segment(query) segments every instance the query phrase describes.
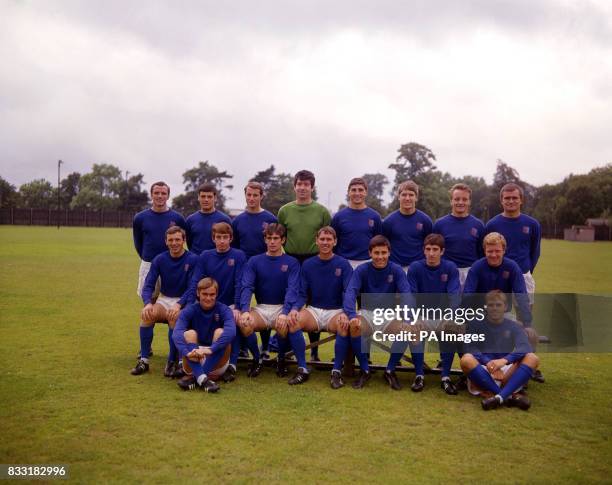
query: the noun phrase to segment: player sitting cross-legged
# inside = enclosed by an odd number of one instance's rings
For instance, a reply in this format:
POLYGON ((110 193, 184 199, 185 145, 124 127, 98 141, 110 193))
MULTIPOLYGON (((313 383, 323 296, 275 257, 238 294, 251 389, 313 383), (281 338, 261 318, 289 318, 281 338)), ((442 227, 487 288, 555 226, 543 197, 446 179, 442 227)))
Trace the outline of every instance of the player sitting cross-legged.
MULTIPOLYGON (((320 332, 325 331, 336 334, 334 366, 331 375, 331 387, 336 390, 344 385, 341 371, 350 343, 348 318, 342 308, 344 292, 348 285, 352 274, 351 264, 343 257, 336 255, 333 251, 337 241, 335 230, 330 226, 325 226, 317 232, 316 243, 319 250, 318 255, 308 259, 302 264, 300 290, 298 300, 294 308, 290 313, 289 334, 302 330, 309 332, 320 332), (308 306, 304 306, 308 301, 308 306), (298 314, 297 309, 301 309, 298 314)), ((296 384, 302 383, 303 374, 298 371, 292 380, 296 384)))
POLYGON ((473 320, 468 325, 466 334, 481 334, 484 340, 474 341, 466 345, 466 352, 461 359, 461 368, 469 379, 468 388, 473 395, 482 394, 484 398, 481 403, 484 410, 494 409, 503 404, 525 410, 529 409, 531 404, 527 397, 518 393, 529 380, 539 363, 538 357, 532 352, 526 333, 521 325, 504 317, 508 297, 498 289, 486 294, 486 319, 482 321, 473 320))
MULTIPOLYGON (((245 337, 249 338, 254 332, 266 329, 275 329, 278 343, 277 376, 284 377, 288 372, 285 361, 285 354, 290 344, 297 358, 301 383, 308 379, 308 373, 305 357, 305 343, 301 330, 288 334, 288 314, 295 305, 299 289, 300 265, 296 259, 283 253, 283 245, 285 238, 285 227, 275 222, 267 226, 264 233, 267 251, 248 260, 243 275, 240 303, 241 317, 240 330, 245 337), (250 308, 251 298, 254 293, 258 305, 250 308)), ((262 366, 261 360, 254 360, 253 366, 262 366)), ((260 369, 251 369, 251 374, 255 370, 259 373, 260 369)), ((290 384, 298 384, 290 380, 290 384)))
POLYGON ((187 375, 177 383, 182 390, 200 389, 209 392, 218 392, 219 386, 213 381, 225 373, 228 365, 231 344, 236 332, 236 327, 232 310, 227 306, 216 300, 219 290, 218 283, 212 278, 201 279, 197 286, 197 293, 199 301, 188 306, 180 314, 173 336, 174 341, 183 359, 183 365, 187 375))
POLYGON ((141 375, 149 370, 149 359, 154 326, 156 322, 168 322, 168 337, 170 349, 164 375, 168 377, 179 377, 182 373, 178 365, 178 357, 177 350, 172 340, 174 327, 182 307, 188 303, 188 289, 190 280, 197 262, 197 256, 184 248, 185 240, 185 232, 180 226, 172 226, 166 230, 166 244, 169 250, 160 254, 154 258, 144 284, 142 292, 142 298, 145 305, 141 312, 140 336, 141 348, 140 357, 136 365, 131 371, 132 375, 141 375), (153 297, 158 276, 161 281, 161 293, 154 303, 153 297))

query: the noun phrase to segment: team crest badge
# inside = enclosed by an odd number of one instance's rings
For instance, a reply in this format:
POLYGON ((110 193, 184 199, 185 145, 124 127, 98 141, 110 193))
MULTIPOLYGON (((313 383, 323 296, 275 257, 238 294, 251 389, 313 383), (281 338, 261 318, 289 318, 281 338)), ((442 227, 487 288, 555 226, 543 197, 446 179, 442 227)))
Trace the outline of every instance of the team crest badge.
POLYGON ((336 268, 335 271, 335 276, 337 277, 341 276, 342 272, 342 269, 340 268, 336 268))
POLYGON ((190 267, 190 266, 187 262, 184 266, 184 272, 188 272, 190 267))
POLYGON ((235 265, 235 261, 234 258, 229 258, 228 261, 228 266, 233 266, 235 265))
POLYGON ((477 237, 478 237, 478 230, 474 227, 472 228, 471 228, 470 232, 472 236, 477 237))
POLYGON ((511 335, 509 330, 505 330, 503 334, 504 338, 509 339, 511 335))
POLYGON ((394 280, 394 276, 393 274, 389 274, 387 278, 388 283, 392 283, 394 280))
POLYGON ((215 322, 219 322, 220 320, 220 316, 217 312, 216 314, 215 312, 214 317, 215 322))
POLYGON ((372 219, 368 219, 368 225, 369 227, 373 227, 374 225, 374 220, 372 219))
POLYGON ((441 278, 440 278, 442 282, 447 282, 448 280, 448 274, 444 273, 445 274, 441 274, 441 278))
POLYGON ((287 272, 288 268, 288 265, 287 264, 283 264, 280 269, 281 269, 282 272, 287 272))
POLYGON ((176 225, 175 221, 170 221, 169 226, 170 227, 172 227, 176 225))
POLYGON ((416 224, 416 228, 419 232, 420 231, 423 229, 423 224, 419 222, 417 223, 416 224))
POLYGON ((263 222, 262 225, 262 230, 265 231, 265 230, 268 226, 269 225, 268 222, 263 222))
POLYGON ((530 233, 530 229, 529 226, 523 226, 522 228, 522 232, 525 234, 529 234, 530 233))
POLYGON ((510 275, 509 272, 510 271, 503 271, 502 274, 502 278, 504 279, 508 279, 510 275))

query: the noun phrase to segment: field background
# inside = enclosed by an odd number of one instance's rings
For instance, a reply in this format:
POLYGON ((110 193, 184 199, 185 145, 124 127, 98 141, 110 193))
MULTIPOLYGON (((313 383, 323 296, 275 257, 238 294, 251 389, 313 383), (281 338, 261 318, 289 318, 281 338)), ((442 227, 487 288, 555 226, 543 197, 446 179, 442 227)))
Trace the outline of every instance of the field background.
MULTIPOLYGON (((0 375, 0 463, 69 463, 72 480, 83 483, 106 482, 265 482, 405 482, 436 483, 451 481, 526 482, 612 482, 612 387, 609 376, 612 354, 542 354, 542 367, 548 382, 542 386, 531 382, 529 392, 533 405, 528 413, 506 408, 484 414, 477 399, 464 394, 449 398, 440 391, 438 376, 427 376, 425 392, 416 395, 408 389, 412 374, 400 374, 404 390, 393 393, 376 373, 367 388, 359 392, 347 387, 334 392, 329 388, 327 372, 315 372, 309 384, 291 388, 268 368, 258 380, 247 380, 242 368, 237 382, 223 386, 220 394, 184 393, 162 375, 167 349, 166 326, 157 325, 151 373, 137 377, 129 375, 138 345, 138 316, 141 304, 135 293, 138 259, 133 249, 130 230, 118 229, 18 227, 2 226, 0 232, 0 347, 5 368, 0 375)), ((539 291, 612 294, 612 243, 575 243, 545 240, 536 276, 539 291)))

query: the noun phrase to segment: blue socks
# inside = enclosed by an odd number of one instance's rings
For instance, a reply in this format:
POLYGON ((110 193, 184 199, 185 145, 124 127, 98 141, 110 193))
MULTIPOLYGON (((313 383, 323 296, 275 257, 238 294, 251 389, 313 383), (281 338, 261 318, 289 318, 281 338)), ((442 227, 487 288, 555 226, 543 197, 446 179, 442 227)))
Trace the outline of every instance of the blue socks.
POLYGON ((424 343, 416 343, 410 346, 412 359, 415 370, 415 376, 424 376, 424 343))
POLYGON ((150 355, 150 351, 152 343, 154 332, 154 325, 150 326, 142 326, 141 324, 140 329, 140 338, 141 348, 140 350, 142 359, 148 359, 150 355))
MULTIPOLYGON (((400 361, 404 353, 408 346, 408 342, 400 341, 394 341, 391 347, 391 351, 388 362, 387 367, 387 371, 394 371, 396 367, 400 361)), ((414 355, 413 357, 413 363, 414 361, 414 355)), ((416 369, 416 363, 415 366, 416 369)))
POLYGON ((236 369, 239 356, 240 349, 241 347, 240 342, 240 338, 241 336, 238 330, 235 336, 231 343, 231 350, 229 362, 231 366, 232 364, 236 369))
POLYGON ((258 345, 257 335, 254 331, 249 337, 246 337, 246 344, 253 357, 254 361, 258 362, 262 359, 258 345))
POLYGON ((289 332, 288 337, 292 348, 295 354, 298 366, 304 368, 302 369, 307 369, 306 359, 305 356, 306 346, 302 330, 298 329, 297 331, 293 333, 289 332))
POLYGON ((446 377, 450 377, 450 372, 454 358, 454 352, 441 352, 440 354, 442 366, 441 371, 441 376, 442 378, 446 377))
POLYGON ((169 348, 168 359, 167 359, 169 362, 173 362, 178 360, 178 350, 174 343, 173 338, 173 330, 172 328, 168 326, 168 336, 169 348))
POLYGON ((283 360, 285 358, 285 354, 287 351, 289 347, 289 343, 287 338, 285 337, 286 338, 281 337, 278 333, 275 334, 276 338, 278 347, 278 358, 279 360, 283 360))
POLYGON ((498 394, 504 400, 511 396, 511 394, 520 388, 527 383, 532 376, 533 370, 528 366, 522 363, 514 372, 509 379, 506 384, 498 394))
POLYGON ((342 336, 338 334, 336 336, 334 350, 334 362, 333 369, 336 370, 341 371, 343 364, 346 359, 347 352, 351 344, 349 336, 342 336))
POLYGON ((367 359, 367 355, 362 351, 361 346, 361 342, 362 338, 360 335, 355 337, 350 337, 351 345, 354 354, 358 359, 361 370, 365 372, 369 372, 369 364, 367 359))
POLYGON ((502 391, 495 382, 493 378, 485 368, 479 364, 473 369, 468 373, 467 377, 473 382, 480 388, 491 392, 497 395, 502 391))

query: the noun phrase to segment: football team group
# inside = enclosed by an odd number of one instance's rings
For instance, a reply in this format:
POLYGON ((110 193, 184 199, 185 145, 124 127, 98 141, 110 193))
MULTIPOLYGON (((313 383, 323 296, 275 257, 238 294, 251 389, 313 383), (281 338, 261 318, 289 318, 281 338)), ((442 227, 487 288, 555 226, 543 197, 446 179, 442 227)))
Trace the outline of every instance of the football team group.
MULTIPOLYGON (((244 189, 247 209, 232 220, 216 208, 217 190, 213 184, 202 184, 197 191, 200 210, 186 218, 167 206, 171 188, 161 181, 151 185, 152 207, 136 214, 133 224, 134 243, 141 260, 137 293, 145 303, 140 316, 140 353, 132 375, 149 372, 154 323, 168 323, 169 352, 164 376, 178 379, 180 389, 218 392, 216 380, 235 381, 239 356, 253 354, 246 376, 256 378, 263 370, 271 348, 278 352, 274 363, 278 377, 288 376, 289 358, 297 360, 297 372, 287 381, 291 385, 303 384, 309 379, 304 332, 309 333, 311 362, 317 362, 320 331, 336 334, 330 383, 333 390, 344 386, 344 360, 356 358, 361 371, 351 387, 361 390, 371 378, 370 347, 373 333, 372 308, 362 295, 410 296, 414 306, 422 295, 446 296, 445 306, 466 305, 473 295, 481 295, 487 317, 461 326, 441 320, 410 322, 395 320, 385 325, 385 333, 422 329, 438 332, 468 332, 485 336, 469 343, 440 342, 441 389, 450 396, 463 389, 481 397, 485 411, 504 405, 527 410, 531 404, 524 391, 530 379, 544 382, 535 350, 539 338, 531 322, 534 287, 533 273, 539 258, 541 233, 538 221, 522 213, 523 189, 514 183, 506 184, 499 193, 502 212, 485 223, 470 214, 471 188, 463 183, 450 187, 450 213, 435 222, 417 207, 420 187, 411 180, 400 184, 397 191, 399 208, 384 219, 366 203, 368 188, 364 178, 353 178, 348 184, 348 205, 332 217, 326 208, 312 199, 316 176, 304 169, 294 176, 295 200, 281 207, 277 216, 262 208, 263 185, 251 180, 244 189), (455 382, 450 379, 454 354, 458 354, 463 375, 455 382)), ((402 388, 395 369, 408 349, 416 374, 410 390, 420 392, 425 386, 424 340, 393 341, 383 378, 394 391, 402 388)))

